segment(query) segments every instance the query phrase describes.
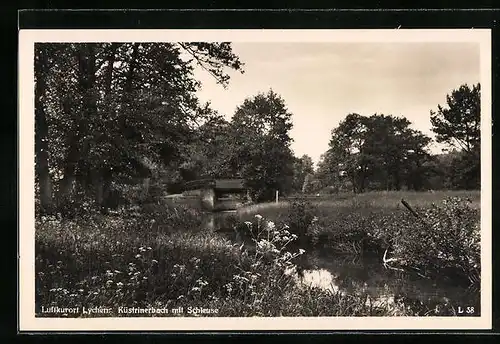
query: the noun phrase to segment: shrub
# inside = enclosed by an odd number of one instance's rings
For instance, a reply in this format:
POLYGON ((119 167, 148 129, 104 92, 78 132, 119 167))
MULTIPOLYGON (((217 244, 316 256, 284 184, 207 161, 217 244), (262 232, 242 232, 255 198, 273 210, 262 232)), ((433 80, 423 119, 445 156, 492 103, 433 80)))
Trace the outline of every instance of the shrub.
POLYGON ((298 242, 305 245, 305 241, 310 234, 310 228, 317 220, 317 209, 310 201, 298 199, 291 202, 288 208, 287 216, 285 221, 288 225, 291 232, 298 236, 298 242))
POLYGON ((421 209, 423 221, 406 218, 406 223, 395 237, 393 251, 394 258, 399 264, 422 269, 427 269, 429 273, 455 273, 459 276, 464 277, 472 283, 480 281, 480 232, 479 211, 470 207, 470 201, 450 196, 439 205, 434 205, 427 209, 421 209))

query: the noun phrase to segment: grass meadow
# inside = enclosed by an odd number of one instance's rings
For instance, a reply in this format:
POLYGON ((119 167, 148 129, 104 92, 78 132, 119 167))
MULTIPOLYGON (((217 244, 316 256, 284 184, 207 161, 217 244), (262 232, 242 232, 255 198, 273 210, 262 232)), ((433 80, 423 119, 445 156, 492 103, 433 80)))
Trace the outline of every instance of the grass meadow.
MULTIPOLYGON (((380 264, 403 271, 416 271, 427 279, 444 274, 465 285, 476 285, 480 282, 479 192, 372 192, 358 195, 342 194, 302 200, 292 199, 277 203, 259 204, 244 207, 215 230, 204 230, 201 214, 197 210, 168 204, 125 208, 107 215, 87 214, 71 220, 53 216, 37 217, 35 239, 36 307, 110 307, 111 312, 92 316, 132 316, 118 311, 119 307, 205 309, 208 313, 198 312, 191 315, 204 316, 371 316, 455 315, 457 306, 452 300, 446 304, 370 303, 368 294, 333 291, 300 285, 293 271, 301 271, 306 256, 313 251, 323 251, 340 256, 374 255, 380 264), (400 203, 403 197, 419 215, 414 215, 400 203), (237 240, 226 233, 235 233, 237 240)), ((88 316, 80 313, 60 316, 88 316)), ((189 316, 185 314, 168 314, 170 316, 189 316)), ((48 316, 39 311, 36 316, 48 316)))

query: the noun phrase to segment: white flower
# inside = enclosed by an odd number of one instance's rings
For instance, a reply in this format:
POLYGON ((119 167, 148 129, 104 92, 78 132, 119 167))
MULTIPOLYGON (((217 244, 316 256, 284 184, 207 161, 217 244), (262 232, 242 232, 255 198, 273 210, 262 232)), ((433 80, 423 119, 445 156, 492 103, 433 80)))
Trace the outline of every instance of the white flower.
POLYGON ((262 220, 262 216, 258 214, 256 214, 255 217, 256 218, 260 220, 261 218, 262 220))
POLYGON ((305 250, 303 249, 299 249, 299 254, 301 254, 305 253, 305 250))
POLYGON ((252 222, 248 221, 243 222, 248 226, 252 226, 252 222))

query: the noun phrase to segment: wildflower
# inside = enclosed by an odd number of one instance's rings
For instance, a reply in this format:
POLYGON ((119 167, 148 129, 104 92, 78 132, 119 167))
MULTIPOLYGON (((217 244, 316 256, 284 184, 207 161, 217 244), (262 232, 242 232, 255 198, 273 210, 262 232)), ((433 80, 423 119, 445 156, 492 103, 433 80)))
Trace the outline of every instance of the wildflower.
POLYGON ((299 249, 299 254, 301 254, 305 253, 305 250, 303 249, 299 249))
POLYGON ((138 253, 135 257, 136 259, 137 257, 137 259, 141 257, 140 253, 139 255, 138 253))
POLYGON ((256 214, 255 217, 256 218, 259 220, 263 219, 262 218, 262 216, 258 214, 256 214))
POLYGON ((158 261, 154 259, 152 261, 153 264, 158 264, 158 261))
POLYGON ((107 282, 106 280, 106 285, 109 286, 114 282, 112 280, 108 280, 107 282))
POLYGON ((190 290, 193 291, 200 291, 202 290, 198 287, 194 287, 190 290))
POLYGON ((267 224, 267 230, 271 230, 275 229, 275 223, 271 221, 268 221, 267 224))
POLYGON ((228 283, 224 285, 224 286, 229 294, 230 293, 231 293, 233 289, 232 283, 228 283))
POLYGON ((117 285, 118 289, 119 288, 123 287, 123 283, 122 282, 118 282, 117 285))
POLYGON ((152 247, 148 246, 147 249, 148 250, 152 250, 152 247))
POLYGON ((181 295, 179 296, 178 296, 177 300, 179 300, 185 297, 183 296, 185 295, 181 295))
POLYGON ((252 222, 248 221, 243 222, 248 226, 250 226, 248 227, 252 226, 252 222))

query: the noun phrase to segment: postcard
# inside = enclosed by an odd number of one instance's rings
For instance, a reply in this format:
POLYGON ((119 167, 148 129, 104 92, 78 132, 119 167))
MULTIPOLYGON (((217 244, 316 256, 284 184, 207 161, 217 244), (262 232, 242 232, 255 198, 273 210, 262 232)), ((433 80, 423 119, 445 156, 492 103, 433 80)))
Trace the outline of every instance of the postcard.
POLYGON ((372 330, 491 329, 491 153, 491 31, 483 29, 386 29, 382 30, 19 30, 19 330, 24 331, 126 331, 372 330))

